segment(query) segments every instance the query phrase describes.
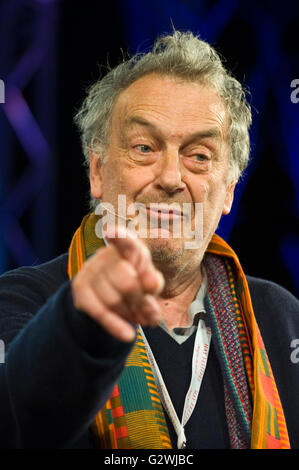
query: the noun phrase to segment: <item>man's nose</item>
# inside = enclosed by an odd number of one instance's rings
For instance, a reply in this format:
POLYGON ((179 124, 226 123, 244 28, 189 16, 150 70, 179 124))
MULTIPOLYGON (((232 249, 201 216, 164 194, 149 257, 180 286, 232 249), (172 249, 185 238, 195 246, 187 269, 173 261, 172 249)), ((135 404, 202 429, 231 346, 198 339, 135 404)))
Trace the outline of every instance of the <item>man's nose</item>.
POLYGON ((159 172, 156 179, 156 183, 162 188, 163 188, 165 192, 172 193, 176 192, 176 191, 185 189, 186 185, 182 180, 182 172, 180 158, 179 154, 173 150, 171 151, 165 151, 161 160, 161 164, 159 168, 159 172))

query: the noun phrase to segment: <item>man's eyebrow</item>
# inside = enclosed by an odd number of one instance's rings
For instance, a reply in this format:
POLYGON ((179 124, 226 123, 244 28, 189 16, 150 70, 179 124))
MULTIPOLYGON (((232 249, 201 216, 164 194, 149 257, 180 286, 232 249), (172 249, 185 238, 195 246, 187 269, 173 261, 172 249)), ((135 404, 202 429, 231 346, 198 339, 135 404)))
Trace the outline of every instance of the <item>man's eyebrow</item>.
MULTIPOLYGON (((188 145, 195 141, 202 140, 207 138, 211 138, 215 140, 222 140, 222 135, 219 128, 214 127, 212 128, 204 129, 200 131, 195 132, 186 137, 184 145, 188 145)), ((136 115, 137 116, 131 116, 125 120, 124 127, 126 129, 128 129, 136 124, 149 128, 153 130, 157 133, 159 133, 159 129, 154 124, 147 120, 141 117, 136 115)))
POLYGON ((222 140, 222 135, 219 128, 209 128, 209 129, 205 129, 201 131, 195 132, 188 136, 187 136, 185 144, 186 145, 195 141, 197 141, 209 138, 216 140, 222 140))
POLYGON ((124 128, 126 129, 131 127, 135 125, 136 124, 140 125, 154 129, 156 129, 156 126, 152 123, 141 117, 136 115, 137 116, 131 116, 125 120, 124 124, 124 128))

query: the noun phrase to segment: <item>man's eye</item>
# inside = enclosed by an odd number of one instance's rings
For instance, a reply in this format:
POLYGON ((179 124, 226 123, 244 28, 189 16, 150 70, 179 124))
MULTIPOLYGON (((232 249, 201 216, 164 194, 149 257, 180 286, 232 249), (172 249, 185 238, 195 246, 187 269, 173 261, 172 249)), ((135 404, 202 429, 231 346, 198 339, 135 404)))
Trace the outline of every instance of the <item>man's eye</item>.
POLYGON ((202 154, 198 154, 194 155, 196 161, 201 162, 203 162, 209 159, 208 158, 206 155, 202 154))
POLYGON ((148 153, 152 150, 151 149, 148 145, 143 145, 144 144, 140 145, 137 145, 136 148, 140 150, 141 153, 148 153))

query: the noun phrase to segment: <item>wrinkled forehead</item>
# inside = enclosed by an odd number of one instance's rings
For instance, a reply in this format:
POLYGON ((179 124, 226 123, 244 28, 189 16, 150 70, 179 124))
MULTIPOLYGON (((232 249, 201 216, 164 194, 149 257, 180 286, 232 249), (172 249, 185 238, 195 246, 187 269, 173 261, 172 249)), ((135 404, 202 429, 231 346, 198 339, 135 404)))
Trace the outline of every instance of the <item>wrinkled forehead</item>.
POLYGON ((124 128, 137 123, 144 118, 151 120, 158 125, 162 125, 166 128, 172 129, 176 132, 190 129, 190 132, 195 132, 199 127, 206 126, 210 127, 214 125, 219 128, 223 140, 225 140, 229 122, 228 112, 221 98, 214 87, 197 82, 184 80, 171 76, 164 76, 153 74, 149 74, 137 80, 126 89, 120 93, 114 105, 112 116, 112 122, 113 126, 124 128))

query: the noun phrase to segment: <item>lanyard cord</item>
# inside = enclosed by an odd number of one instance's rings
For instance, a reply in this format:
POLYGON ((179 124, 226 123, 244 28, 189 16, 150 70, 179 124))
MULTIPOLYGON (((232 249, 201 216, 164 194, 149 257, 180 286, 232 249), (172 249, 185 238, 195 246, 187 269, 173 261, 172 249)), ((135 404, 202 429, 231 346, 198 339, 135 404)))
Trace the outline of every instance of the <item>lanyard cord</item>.
POLYGON ((185 398, 184 408, 181 423, 179 420, 171 400, 160 371, 148 342, 141 327, 139 326, 140 331, 142 335, 145 347, 152 370, 160 399, 173 425, 177 435, 177 448, 182 449, 186 447, 185 426, 192 414, 197 401, 201 385, 207 362, 211 338, 211 329, 206 326, 204 320, 200 320, 198 324, 193 352, 192 365, 192 375, 189 389, 185 398))

